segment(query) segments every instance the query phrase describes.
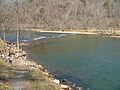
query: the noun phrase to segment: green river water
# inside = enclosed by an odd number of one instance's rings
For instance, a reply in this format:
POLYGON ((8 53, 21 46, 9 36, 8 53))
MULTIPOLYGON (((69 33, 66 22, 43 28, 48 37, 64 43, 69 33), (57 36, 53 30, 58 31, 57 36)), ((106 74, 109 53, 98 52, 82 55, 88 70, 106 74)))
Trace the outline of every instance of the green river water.
POLYGON ((120 45, 120 39, 106 37, 90 36, 84 36, 77 35, 73 36, 67 36, 62 38, 56 39, 51 39, 34 42, 34 43, 38 43, 30 49, 30 53, 31 52, 33 57, 50 71, 55 74, 56 74, 57 78, 62 79, 66 79, 76 84, 81 86, 86 90, 86 89, 93 90, 120 90, 120 45))

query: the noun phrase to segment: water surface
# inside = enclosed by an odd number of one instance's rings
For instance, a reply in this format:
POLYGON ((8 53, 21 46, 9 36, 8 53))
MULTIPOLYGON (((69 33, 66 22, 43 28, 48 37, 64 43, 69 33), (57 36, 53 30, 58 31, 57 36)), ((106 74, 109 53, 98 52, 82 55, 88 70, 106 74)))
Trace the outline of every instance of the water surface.
MULTIPOLYGON (((29 35, 32 37, 28 38, 27 38, 23 35, 21 39, 21 41, 31 41, 32 45, 26 48, 26 49, 30 55, 30 57, 47 68, 50 72, 54 73, 59 79, 66 79, 74 83, 78 86, 82 86, 85 90, 120 90, 120 43, 120 39, 116 38, 105 37, 95 36, 77 35, 73 35, 57 34, 50 34, 42 33, 44 34, 37 33, 33 33, 35 34, 29 35)), ((11 37, 7 40, 15 41, 15 37, 11 37)))
POLYGON ((62 79, 66 79, 78 85, 83 87, 85 90, 89 88, 91 90, 120 90, 120 45, 120 39, 106 37, 92 36, 84 36, 76 35, 74 36, 69 36, 57 39, 52 39, 34 42, 34 43, 38 43, 36 45, 31 48, 30 49, 31 56, 37 60, 49 70, 53 73, 56 74, 57 78, 62 79))

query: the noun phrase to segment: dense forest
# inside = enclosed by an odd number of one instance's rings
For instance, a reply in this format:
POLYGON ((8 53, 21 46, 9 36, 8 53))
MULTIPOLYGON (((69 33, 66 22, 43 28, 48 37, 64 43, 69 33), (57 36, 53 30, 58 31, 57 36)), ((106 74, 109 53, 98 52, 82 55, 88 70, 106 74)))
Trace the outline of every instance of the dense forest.
POLYGON ((75 29, 79 30, 84 29, 82 30, 87 30, 87 28, 93 28, 101 30, 108 30, 118 28, 120 28, 120 0, 0 0, 0 26, 2 29, 6 29, 6 28, 10 29, 17 28, 22 29, 26 28, 28 29, 32 28, 39 29, 61 30, 64 29, 75 29))

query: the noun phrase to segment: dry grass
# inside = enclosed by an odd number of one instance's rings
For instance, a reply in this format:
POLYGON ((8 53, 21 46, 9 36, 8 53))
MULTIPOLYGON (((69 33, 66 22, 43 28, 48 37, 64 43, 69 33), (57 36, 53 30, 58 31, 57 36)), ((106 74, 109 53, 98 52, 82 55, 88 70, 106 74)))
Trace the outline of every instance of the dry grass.
POLYGON ((5 44, 1 39, 0 41, 0 52, 2 49, 3 51, 6 46, 5 44))
POLYGON ((12 90, 9 85, 10 84, 0 82, 0 90, 12 90))
POLYGON ((1 81, 5 81, 13 77, 14 77, 14 73, 13 73, 8 69, 10 66, 10 65, 5 63, 5 62, 2 61, 2 59, 0 59, 0 90, 12 90, 9 83, 4 83, 1 81))
POLYGON ((7 80, 14 77, 15 75, 15 73, 13 71, 12 73, 10 69, 8 69, 12 66, 11 65, 6 63, 1 59, 0 60, 0 80, 7 80))
POLYGON ((48 79, 48 76, 43 73, 43 71, 37 69, 33 70, 29 71, 29 72, 26 76, 25 81, 28 82, 32 90, 61 90, 59 85, 56 84, 51 81, 49 77, 48 79))

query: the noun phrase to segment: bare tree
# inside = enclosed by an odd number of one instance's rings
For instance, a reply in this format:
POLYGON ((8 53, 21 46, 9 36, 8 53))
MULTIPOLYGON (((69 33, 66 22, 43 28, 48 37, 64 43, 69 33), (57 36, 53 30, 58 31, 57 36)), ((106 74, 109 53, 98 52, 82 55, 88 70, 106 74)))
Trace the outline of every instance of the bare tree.
POLYGON ((5 36, 5 19, 4 14, 5 16, 4 11, 4 0, 1 0, 0 3, 1 15, 1 26, 3 33, 3 38, 4 42, 6 37, 5 36))
POLYGON ((15 6, 14 10, 15 10, 17 18, 16 19, 16 24, 17 28, 16 26, 17 32, 16 36, 17 40, 17 49, 21 48, 19 46, 19 34, 20 32, 19 25, 20 27, 19 22, 19 0, 12 0, 15 6))
MULTIPOLYGON (((10 10, 11 15, 10 17, 10 21, 8 22, 7 23, 9 27, 13 27, 17 29, 17 35, 16 33, 17 39, 17 46, 19 49, 19 32, 21 27, 28 28, 51 29, 53 30, 72 29, 70 30, 77 29, 84 29, 84 31, 88 31, 88 29, 86 28, 92 27, 96 27, 100 32, 105 33, 111 33, 111 32, 113 29, 109 30, 110 28, 114 28, 114 29, 114 31, 116 27, 120 27, 120 9, 119 11, 120 1, 118 0, 12 0, 13 3, 6 3, 9 5, 13 5, 14 2, 14 7, 11 8, 15 10, 10 10)), ((1 22, 2 27, 5 27, 5 25, 3 26, 1 22)))

